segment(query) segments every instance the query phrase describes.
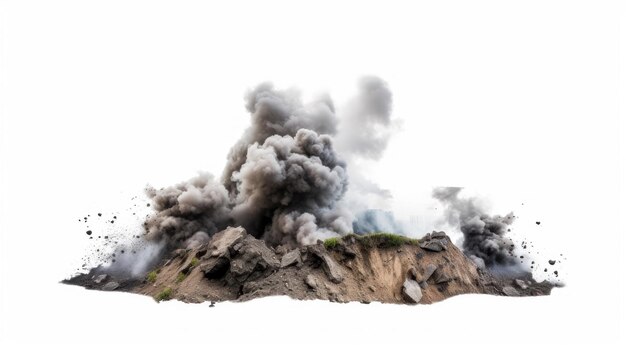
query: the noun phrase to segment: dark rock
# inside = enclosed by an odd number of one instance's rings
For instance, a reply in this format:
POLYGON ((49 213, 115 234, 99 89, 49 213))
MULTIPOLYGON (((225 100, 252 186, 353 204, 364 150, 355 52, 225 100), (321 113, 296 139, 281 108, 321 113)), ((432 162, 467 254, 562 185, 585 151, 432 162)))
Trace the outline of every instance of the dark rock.
POLYGON ((292 265, 299 265, 302 263, 300 251, 299 249, 295 249, 291 251, 290 251, 283 255, 282 260, 281 258, 280 268, 283 268, 288 267, 292 265))
POLYGON ((422 293, 421 289, 419 285, 416 281, 410 279, 406 279, 403 284, 402 289, 402 293, 404 297, 408 302, 413 303, 419 303, 422 297, 422 293))
POLYGON ((433 274, 437 269, 437 266, 431 263, 426 266, 425 271, 422 277, 422 281, 424 281, 426 282, 433 274))
POLYGON ((230 272, 235 281, 242 282, 249 278, 254 279, 264 275, 270 274, 273 269, 279 268, 281 263, 277 258, 272 250, 267 247, 263 241, 247 236, 242 242, 242 246, 230 263, 230 272))
POLYGON ((550 260, 547 262, 551 265, 553 265, 557 262, 554 260, 550 260))
POLYGON ((536 223, 537 225, 541 225, 539 224, 542 222, 538 221, 536 223))
POLYGON ((211 279, 218 279, 224 276, 228 271, 230 264, 229 258, 224 257, 212 257, 207 260, 201 264, 199 268, 204 274, 206 278, 211 279))
POLYGON ((424 290, 428 287, 428 283, 425 281, 421 281, 418 283, 421 289, 424 290))
POLYGON ((441 270, 437 270, 433 276, 435 284, 441 284, 449 282, 453 280, 452 277, 449 276, 442 271, 441 270))
POLYGON ((417 278, 418 278, 416 269, 413 267, 411 267, 407 272, 407 277, 410 279, 417 280, 417 278))

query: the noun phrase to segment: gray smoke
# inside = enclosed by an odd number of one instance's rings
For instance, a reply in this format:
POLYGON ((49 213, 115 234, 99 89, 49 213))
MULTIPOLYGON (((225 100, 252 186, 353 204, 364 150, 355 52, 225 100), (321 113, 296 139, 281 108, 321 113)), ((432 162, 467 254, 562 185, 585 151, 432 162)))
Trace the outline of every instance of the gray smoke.
POLYGON ((369 76, 360 79, 358 86, 358 95, 350 102, 342 116, 340 126, 340 133, 338 137, 338 148, 342 155, 359 157, 376 160, 380 159, 386 148, 392 133, 391 113, 393 100, 391 91, 385 81, 377 77, 369 76))
POLYGON ((338 119, 332 102, 327 95, 306 104, 302 103, 299 92, 292 90, 275 90, 270 83, 260 85, 246 94, 246 107, 251 115, 251 125, 230 150, 221 182, 216 182, 210 174, 204 174, 174 186, 161 189, 147 188, 147 194, 153 200, 156 213, 145 222, 148 238, 154 240, 166 238, 169 245, 175 247, 190 247, 206 242, 211 235, 229 225, 241 225, 250 233, 265 240, 270 245, 286 244, 291 246, 314 243, 317 239, 349 233, 352 229, 353 215, 341 202, 348 189, 348 179, 345 162, 335 153, 333 136, 337 133, 338 119))
POLYGON ((480 267, 494 269, 502 267, 519 265, 512 251, 515 245, 506 235, 508 227, 513 223, 515 217, 512 212, 504 216, 493 216, 486 214, 484 209, 475 198, 459 198, 459 192, 463 189, 458 187, 443 187, 434 189, 432 195, 445 206, 445 214, 447 222, 452 226, 458 227, 464 236, 463 251, 480 267))

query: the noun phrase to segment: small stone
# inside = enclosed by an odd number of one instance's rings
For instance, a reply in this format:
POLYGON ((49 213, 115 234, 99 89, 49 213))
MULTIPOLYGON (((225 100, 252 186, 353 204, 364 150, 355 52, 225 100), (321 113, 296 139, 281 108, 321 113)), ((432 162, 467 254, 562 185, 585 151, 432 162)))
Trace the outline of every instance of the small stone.
POLYGON ((106 283, 102 288, 102 290, 107 291, 111 291, 115 290, 119 287, 119 283, 113 281, 106 283))
POLYGON ((310 274, 306 276, 305 280, 305 284, 310 288, 314 290, 316 290, 318 285, 317 280, 313 275, 310 274))
POLYGON ((102 274, 97 276, 93 279, 94 283, 99 284, 106 280, 108 276, 106 274, 102 274))
POLYGON ((528 286, 525 281, 519 279, 515 279, 514 281, 517 286, 523 290, 525 290, 529 287, 528 286))
POLYGON ((538 221, 536 223, 537 225, 541 225, 539 224, 542 222, 538 221))
POLYGON ((557 262, 554 260, 550 260, 547 262, 551 265, 553 265, 557 262))
POLYGON ((510 286, 507 286, 502 289, 503 293, 507 296, 520 296, 519 292, 514 288, 510 286))
POLYGON ((421 281, 418 283, 421 289, 424 290, 428 287, 428 283, 425 281, 421 281))

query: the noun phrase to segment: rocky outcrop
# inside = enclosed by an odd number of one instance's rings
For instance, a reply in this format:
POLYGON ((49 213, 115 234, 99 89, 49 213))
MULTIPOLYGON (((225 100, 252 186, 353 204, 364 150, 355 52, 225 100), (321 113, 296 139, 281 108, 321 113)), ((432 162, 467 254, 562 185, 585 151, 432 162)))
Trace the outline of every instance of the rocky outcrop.
POLYGON ((485 293, 509 296, 532 296, 549 294, 552 285, 548 283, 536 283, 530 276, 516 277, 509 279, 496 278, 481 270, 457 248, 443 232, 434 232, 417 241, 384 235, 362 236, 350 235, 342 238, 334 245, 327 247, 320 243, 295 249, 281 246, 274 249, 250 235, 242 228, 229 228, 214 235, 208 242, 189 249, 175 250, 156 267, 146 279, 134 280, 116 276, 99 267, 84 275, 77 276, 65 282, 101 290, 128 291, 157 297, 167 290, 169 298, 190 302, 236 300, 243 301, 266 296, 285 295, 298 299, 323 299, 336 302, 357 301, 367 303, 374 301, 389 303, 432 303, 455 295, 467 293, 485 293))

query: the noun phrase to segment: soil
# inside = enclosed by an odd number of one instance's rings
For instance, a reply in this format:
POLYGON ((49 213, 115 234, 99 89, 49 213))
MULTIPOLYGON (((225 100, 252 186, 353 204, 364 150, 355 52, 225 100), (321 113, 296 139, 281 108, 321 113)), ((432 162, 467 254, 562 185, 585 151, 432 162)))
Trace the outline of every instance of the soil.
POLYGON ((100 267, 62 282, 82 286, 88 289, 102 290, 111 281, 120 284, 114 290, 141 294, 160 299, 175 299, 192 303, 208 301, 245 301, 261 297, 282 295, 301 300, 322 299, 337 302, 357 301, 367 303, 374 301, 401 304, 412 303, 429 304, 460 294, 485 294, 515 296, 532 296, 549 295, 554 286, 548 282, 536 282, 529 273, 513 277, 497 277, 479 268, 458 249, 443 232, 434 232, 419 240, 396 240, 383 236, 373 236, 366 239, 354 235, 346 236, 331 245, 322 243, 291 249, 284 247, 272 248, 245 232, 244 228, 229 228, 212 236, 210 242, 192 249, 179 249, 172 252, 155 267, 156 277, 139 279, 116 277, 100 267), (407 291, 408 283, 419 284, 417 291, 407 291), (161 294, 168 289, 170 294, 161 294))

